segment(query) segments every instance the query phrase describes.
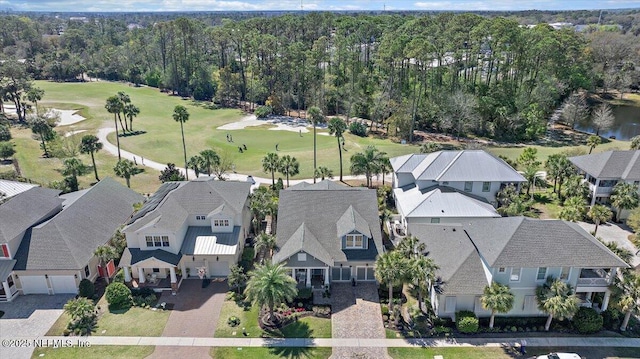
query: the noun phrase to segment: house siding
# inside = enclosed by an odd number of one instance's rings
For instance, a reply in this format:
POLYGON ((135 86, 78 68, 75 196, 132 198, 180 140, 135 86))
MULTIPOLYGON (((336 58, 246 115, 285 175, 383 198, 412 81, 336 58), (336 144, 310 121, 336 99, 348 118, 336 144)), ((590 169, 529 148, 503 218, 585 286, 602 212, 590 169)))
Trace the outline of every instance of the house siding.
MULTIPOLYGON (((297 254, 295 254, 288 258, 285 262, 285 267, 296 268, 305 268, 314 267, 312 268, 326 267, 327 264, 315 258, 311 255, 307 253, 307 258, 306 261, 299 261, 297 254)), ((305 253, 307 252, 299 252, 301 253, 305 253)))

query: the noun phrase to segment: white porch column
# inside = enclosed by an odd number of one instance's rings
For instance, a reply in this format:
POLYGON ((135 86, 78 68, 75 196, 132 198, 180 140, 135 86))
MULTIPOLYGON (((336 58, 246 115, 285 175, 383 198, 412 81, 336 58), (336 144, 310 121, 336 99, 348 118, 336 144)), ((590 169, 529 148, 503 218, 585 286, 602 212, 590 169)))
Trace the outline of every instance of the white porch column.
MULTIPOLYGON (((590 205, 592 206, 594 205, 596 201, 596 197, 597 191, 600 181, 599 179, 596 179, 595 185, 593 191, 591 203, 590 205)), ((618 220, 617 218, 616 220, 618 220)))
POLYGON ((177 278, 175 270, 175 267, 171 267, 169 268, 170 274, 170 279, 171 283, 177 283, 177 278))
POLYGON ((6 300, 9 301, 11 300, 12 294, 10 290, 10 288, 7 281, 5 279, 2 283, 3 288, 6 296, 6 300))
POLYGON ((131 282, 131 276, 128 265, 123 267, 124 275, 125 282, 131 282))
POLYGON ((139 278, 138 282, 141 283, 145 283, 146 281, 146 280, 143 268, 142 267, 138 267, 138 272, 139 278))
POLYGON ((605 293, 603 301, 601 310, 603 311, 607 310, 611 293, 610 289, 609 291, 608 289, 605 293))
POLYGON ((205 273, 205 278, 209 278, 210 277, 209 274, 209 266, 208 261, 205 257, 204 261, 205 273))
POLYGON ((182 277, 185 278, 187 277, 187 273, 186 269, 185 262, 183 259, 180 264, 181 264, 181 267, 182 277))
POLYGON ((329 285, 329 267, 327 267, 325 268, 324 285, 327 286, 329 285))
POLYGON ((306 270, 306 287, 311 287, 311 270, 312 269, 308 268, 306 270))

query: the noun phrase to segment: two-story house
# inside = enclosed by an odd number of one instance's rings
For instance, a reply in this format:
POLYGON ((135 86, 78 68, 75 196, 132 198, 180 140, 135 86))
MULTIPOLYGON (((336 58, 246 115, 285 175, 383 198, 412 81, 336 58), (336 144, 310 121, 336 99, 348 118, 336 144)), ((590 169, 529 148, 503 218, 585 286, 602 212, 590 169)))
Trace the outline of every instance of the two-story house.
POLYGON ((462 310, 470 310, 481 316, 489 316, 490 312, 482 308, 480 300, 485 287, 493 281, 509 286, 515 297, 514 306, 505 316, 533 316, 544 315, 538 308, 535 292, 536 287, 544 283, 547 277, 559 278, 567 282, 575 291, 584 306, 592 306, 597 295, 598 309, 605 310, 609 303, 611 292, 609 288, 615 278, 618 268, 624 268, 629 266, 595 238, 575 223, 558 220, 541 220, 522 217, 507 217, 503 218, 469 220, 462 224, 434 224, 413 226, 412 233, 425 245, 429 255, 439 267, 436 273, 438 279, 432 286, 430 295, 433 308, 438 316, 454 318, 455 312, 462 310))
POLYGON ((215 277, 227 276, 232 265, 239 261, 248 234, 251 217, 249 206, 250 182, 216 181, 208 176, 188 182, 166 182, 159 189, 127 223, 122 232, 126 235, 127 247, 119 265, 124 268, 125 280, 129 283, 133 278, 140 284, 177 289, 182 278, 215 277))
POLYGON ((463 219, 501 217, 495 210, 497 192, 509 183, 519 186, 527 180, 502 160, 482 150, 463 150, 459 151, 439 151, 427 154, 410 154, 390 159, 393 170, 393 191, 402 226, 411 231, 411 223, 456 223, 463 219))
POLYGON ((125 220, 131 216, 134 204, 142 201, 144 197, 110 178, 105 178, 91 188, 58 196, 59 191, 36 187, 14 197, 0 207, 0 230, 5 238, 2 248, 5 259, 0 260, 1 273, 3 280, 3 291, 4 299, 9 299, 18 294, 49 294, 76 293, 80 281, 86 278, 93 281, 98 277, 99 259, 93 254, 98 247, 107 243, 113 234, 125 220))
MULTIPOLYGON (((590 204, 593 205, 597 203, 608 204, 614 186, 619 182, 625 182, 640 186, 640 150, 629 150, 627 151, 610 151, 579 156, 571 157, 569 159, 573 165, 577 168, 579 173, 583 175, 590 188, 590 204)), ((621 215, 622 219, 627 217, 629 211, 623 211, 621 215)))
POLYGON ((376 257, 383 252, 382 237, 379 221, 376 191, 359 187, 349 187, 326 180, 313 185, 304 182, 280 192, 278 216, 277 251, 273 257, 273 263, 284 263, 293 278, 303 287, 322 287, 332 282, 365 281, 375 281, 374 272, 376 257))

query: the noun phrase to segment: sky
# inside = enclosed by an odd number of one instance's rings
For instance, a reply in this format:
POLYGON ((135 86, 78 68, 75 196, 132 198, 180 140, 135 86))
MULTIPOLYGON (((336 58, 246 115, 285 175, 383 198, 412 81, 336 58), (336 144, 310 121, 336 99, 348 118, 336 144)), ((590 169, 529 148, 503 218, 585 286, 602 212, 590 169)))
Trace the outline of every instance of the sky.
POLYGON ((623 8, 640 8, 640 0, 445 0, 439 1, 425 0, 269 0, 108 0, 0 0, 0 10, 27 11, 79 12, 106 11, 127 12, 144 11, 250 11, 273 10, 300 10, 302 3, 302 8, 309 11, 356 10, 460 10, 466 11, 481 10, 528 10, 532 9, 543 10, 610 9, 623 8))

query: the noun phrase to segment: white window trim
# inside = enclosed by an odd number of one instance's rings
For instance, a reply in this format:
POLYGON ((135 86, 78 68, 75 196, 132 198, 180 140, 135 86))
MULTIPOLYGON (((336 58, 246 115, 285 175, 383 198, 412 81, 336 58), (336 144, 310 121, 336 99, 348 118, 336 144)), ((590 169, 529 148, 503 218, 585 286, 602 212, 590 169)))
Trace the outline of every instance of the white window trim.
POLYGON ((506 272, 506 268, 504 267, 499 267, 498 269, 498 273, 504 273, 506 272))
POLYGON ((297 256, 297 260, 301 262, 306 261, 307 261, 307 253, 298 253, 297 256))
POLYGON ((489 182, 485 181, 484 183, 483 181, 482 188, 482 192, 490 192, 491 190, 491 182, 489 182), (485 184, 488 183, 489 185, 487 189, 485 191, 485 184))
POLYGON ((559 276, 561 280, 563 280, 568 281, 571 277, 572 271, 572 267, 566 267, 570 269, 569 270, 566 278, 562 278, 562 272, 565 267, 561 267, 560 275, 559 276))
POLYGON ((464 184, 464 191, 467 192, 473 192, 473 181, 465 181, 464 184), (467 189, 467 184, 470 183, 470 187, 471 188, 467 189))
POLYGON ((345 249, 360 249, 364 248, 364 235, 360 234, 347 234, 345 240, 345 249), (359 246, 356 245, 356 238, 360 238, 361 240, 361 245, 359 246), (349 238, 352 237, 352 244, 350 247, 349 242, 349 238))
POLYGON ((514 270, 517 268, 513 267, 512 266, 511 271, 509 278, 510 282, 520 282, 522 274, 522 268, 518 268, 518 272, 517 279, 513 279, 514 275, 514 270))
POLYGON ((538 267, 536 274, 536 281, 539 282, 544 282, 546 279, 548 272, 549 267, 538 267), (539 278, 540 270, 543 268, 545 268, 544 275, 542 279, 539 278))

